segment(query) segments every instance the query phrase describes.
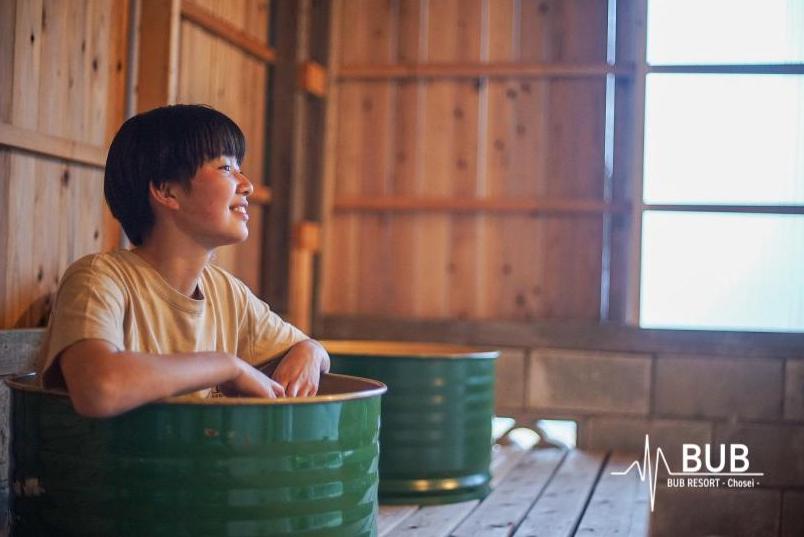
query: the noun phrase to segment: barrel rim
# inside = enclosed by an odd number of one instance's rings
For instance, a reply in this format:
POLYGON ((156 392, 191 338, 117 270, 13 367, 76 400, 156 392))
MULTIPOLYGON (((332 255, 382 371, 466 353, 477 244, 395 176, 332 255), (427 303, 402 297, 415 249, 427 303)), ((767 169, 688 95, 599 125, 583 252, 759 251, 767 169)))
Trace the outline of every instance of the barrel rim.
POLYGON ((496 359, 501 355, 499 350, 447 343, 388 340, 319 340, 320 344, 332 355, 343 356, 387 358, 441 359, 496 359))
MULTIPOLYGON (((341 402, 364 399, 380 396, 387 392, 387 386, 379 381, 362 377, 332 373, 324 373, 329 377, 347 379, 360 382, 371 387, 363 390, 336 394, 301 397, 283 397, 274 399, 253 397, 225 397, 203 398, 192 395, 175 396, 148 403, 139 407, 170 405, 215 406, 253 406, 315 404, 341 402)), ((65 390, 42 387, 34 381, 37 373, 28 373, 3 379, 10 389, 51 395, 69 398, 69 394, 65 390)))

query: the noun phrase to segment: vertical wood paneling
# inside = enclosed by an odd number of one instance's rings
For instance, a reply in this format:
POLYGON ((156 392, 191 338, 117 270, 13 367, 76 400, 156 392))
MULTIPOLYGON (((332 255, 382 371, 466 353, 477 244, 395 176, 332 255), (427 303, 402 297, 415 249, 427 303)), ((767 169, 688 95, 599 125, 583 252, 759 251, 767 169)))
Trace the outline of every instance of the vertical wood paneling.
MULTIPOLYGON (((444 112, 451 117, 452 129, 452 149, 448 156, 449 170, 447 176, 452 184, 449 194, 454 197, 475 197, 483 194, 477 167, 479 134, 479 109, 480 95, 485 85, 471 80, 453 84, 453 103, 444 112)), ((447 316, 455 318, 470 318, 477 316, 479 293, 466 291, 479 288, 479 236, 478 217, 473 215, 450 218, 449 259, 445 268, 448 294, 447 316)), ((473 0, 469 2, 457 2, 452 20, 457 21, 457 29, 450 61, 476 62, 481 60, 482 41, 484 41, 488 2, 484 0, 473 0)), ((493 10, 505 8, 495 4, 493 10)), ((430 49, 431 57, 436 49, 430 49)))
MULTIPOLYGON (((96 0, 65 2, 54 0, 19 1, 3 3, 3 13, 14 16, 3 21, 4 46, 1 54, 4 86, 3 119, 15 126, 93 145, 104 146, 122 120, 122 96, 109 97, 111 92, 122 91, 125 56, 127 3, 96 0)), ((78 258, 102 248, 101 235, 104 226, 101 170, 15 150, 3 149, 0 161, 0 172, 3 176, 0 198, 0 257, 0 327, 33 326, 45 322, 52 295, 65 268, 78 258)))
MULTIPOLYGON (((16 19, 16 3, 9 1, 0 2, 0 80, 5 81, 0 86, 0 121, 11 122, 12 109, 11 109, 14 86, 15 35, 16 19)), ((0 326, 5 326, 5 305, 7 301, 8 290, 8 283, 7 273, 12 265, 8 257, 9 229, 11 228, 9 211, 10 203, 10 176, 11 152, 5 148, 0 148, 0 326)))
MULTIPOLYGON (((358 287, 358 248, 359 216, 335 214, 331 220, 332 231, 327 234, 330 238, 328 254, 324 258, 323 312, 328 313, 343 311, 357 311, 358 287)), ((335 147, 336 161, 334 175, 334 197, 360 194, 360 180, 363 152, 360 145, 362 141, 362 129, 360 117, 364 96, 363 85, 357 82, 342 84, 338 94, 337 105, 339 109, 335 147)), ((335 22, 340 26, 339 33, 342 37, 339 53, 341 63, 362 61, 364 38, 356 39, 367 34, 368 19, 362 17, 363 1, 350 0, 341 2, 341 20, 335 22)))
POLYGON ((14 125, 35 130, 38 119, 38 101, 42 32, 42 0, 34 0, 29 2, 17 2, 15 29, 14 68, 12 106, 11 120, 14 125))
MULTIPOLYGON (((42 58, 38 98, 38 114, 36 131, 72 139, 82 139, 82 108, 70 108, 71 91, 76 85, 72 74, 75 64, 81 62, 82 50, 73 50, 69 23, 80 20, 78 30, 82 30, 87 7, 85 3, 73 6, 63 2, 44 1, 42 6, 40 47, 42 58)), ((49 307, 49 293, 53 285, 53 279, 59 276, 59 244, 63 238, 59 231, 60 227, 54 218, 54 208, 58 207, 63 190, 60 186, 63 174, 69 169, 66 163, 35 157, 32 162, 34 172, 27 180, 33 189, 33 204, 28 206, 30 231, 25 246, 31 259, 28 275, 31 287, 25 294, 36 299, 28 305, 24 323, 28 325, 43 324, 45 313, 49 307), (32 232, 42 223, 50 228, 49 232, 32 232)), ((88 95, 82 95, 85 85, 79 82, 75 106, 88 102, 88 95)), ((85 218, 81 213, 83 208, 76 207, 76 218, 85 218)), ((25 280, 25 273, 16 276, 25 280)), ((79 226, 76 235, 83 229, 79 226)), ((15 176, 15 180, 26 180, 15 176)))
MULTIPOLYGON (((361 126, 360 147, 363 157, 359 173, 360 193, 366 195, 383 195, 389 193, 390 153, 392 140, 390 120, 391 114, 391 98, 394 91, 392 83, 363 82, 359 119, 361 126)), ((361 287, 357 297, 357 311, 368 312, 383 308, 388 301, 392 284, 390 274, 389 218, 385 215, 372 215, 363 218, 358 228, 358 279, 361 287)), ((362 32, 354 37, 361 45, 358 60, 367 63, 386 63, 394 61, 395 26, 392 22, 396 19, 395 2, 364 2, 358 15, 366 20, 365 24, 360 26, 362 32)))
MULTIPOLYGON (((466 111, 468 104, 458 104, 458 89, 454 81, 432 80, 427 83, 426 101, 424 102, 423 161, 422 167, 424 179, 418 194, 428 196, 451 196, 457 185, 453 178, 457 169, 456 146, 456 122, 474 110, 466 111)), ((452 289, 449 270, 457 271, 457 264, 453 261, 452 224, 451 218, 442 214, 422 214, 417 217, 425 231, 413 254, 419 286, 414 291, 417 301, 416 316, 421 317, 443 317, 449 314, 449 300, 452 289)), ((479 32, 474 36, 467 36, 457 23, 458 19, 465 26, 469 18, 463 11, 471 12, 477 9, 478 2, 472 1, 461 3, 454 0, 432 0, 429 4, 427 35, 427 62, 454 62, 463 55, 472 56, 471 51, 477 47, 479 32), (464 52, 463 47, 467 47, 470 52, 464 52), (441 23, 450 20, 450 25, 441 23)))
MULTIPOLYGON (((540 264, 526 262, 531 255, 539 250, 537 223, 533 217, 512 215, 504 217, 496 216, 487 219, 489 245, 484 260, 488 274, 485 279, 490 312, 497 317, 510 318, 529 314, 524 297, 529 295, 521 289, 523 280, 530 284, 540 264)), ((522 162, 515 161, 524 157, 520 151, 532 149, 518 145, 515 128, 520 124, 525 130, 536 117, 523 117, 518 109, 519 101, 526 98, 521 92, 517 80, 492 80, 487 84, 488 129, 484 144, 487 188, 488 195, 503 197, 532 194, 539 178, 538 169, 521 168, 522 162)), ((517 38, 520 28, 518 17, 521 7, 520 2, 506 2, 505 8, 490 11, 489 36, 489 61, 510 62, 520 59, 517 38)))
MULTIPOLYGON (((9 235, 4 253, 7 260, 6 270, 3 276, 6 281, 6 292, 2 307, 4 328, 18 325, 28 305, 36 296, 31 242, 33 237, 34 194, 36 173, 35 158, 10 151, 7 215, 9 227, 2 231, 9 235)), ((17 2, 16 10, 13 89, 11 111, 11 124, 35 130, 38 122, 38 103, 42 33, 42 1, 17 2)))
MULTIPOLYGON (((605 82, 601 79, 555 80, 550 82, 548 108, 550 112, 550 156, 547 162, 547 195, 562 198, 602 199, 605 92, 605 82)), ((546 279, 544 287, 547 317, 556 318, 594 319, 599 317, 601 259, 602 255, 602 217, 556 218, 546 218, 546 279)), ((554 2, 550 8, 556 29, 552 33, 552 53, 557 62, 605 62, 606 1, 571 0, 566 2, 554 2), (570 39, 581 34, 585 39, 570 39)))
MULTIPOLYGON (((393 144, 391 168, 391 192, 396 195, 414 195, 419 192, 423 178, 422 172, 424 123, 423 106, 427 93, 426 83, 415 81, 401 81, 395 84, 395 106, 393 112, 393 144)), ((416 270, 417 260, 412 254, 427 231, 418 216, 402 215, 390 215, 391 229, 389 244, 391 251, 391 282, 387 307, 390 314, 397 316, 412 316, 416 313, 418 281, 426 275, 416 270)), ((398 5, 397 26, 397 63, 416 63, 425 59, 427 50, 426 32, 429 19, 426 0, 400 0, 398 5)))
MULTIPOLYGON (((548 110, 549 82, 542 80, 527 80, 523 81, 512 81, 505 93, 515 111, 509 130, 511 152, 510 157, 510 169, 505 185, 505 195, 512 197, 526 196, 543 197, 547 191, 547 185, 550 180, 546 167, 548 155, 551 150, 548 128, 548 110)), ((518 232, 527 240, 524 244, 512 245, 507 243, 509 263, 501 270, 509 275, 504 286, 504 318, 542 318, 547 316, 544 298, 547 274, 545 268, 547 256, 544 218, 536 216, 513 216, 508 219, 506 235, 512 235, 518 232)), ((551 51, 549 39, 551 27, 545 8, 546 4, 532 0, 523 0, 519 8, 519 31, 515 39, 516 47, 515 59, 524 62, 549 62, 551 51)))
MULTIPOLYGON (((324 258, 324 280, 322 288, 323 312, 328 313, 347 311, 355 311, 357 299, 357 236, 358 215, 336 214, 331 217, 328 247, 328 253, 324 258)), ((357 183, 360 149, 358 142, 360 138, 360 125, 357 119, 360 107, 361 95, 359 84, 344 84, 339 88, 337 105, 339 110, 338 114, 337 135, 334 144, 336 153, 334 196, 358 194, 357 183)), ((349 11, 349 2, 344 2, 344 11, 349 11)))
MULTIPOLYGON (((0 86, 0 121, 6 122, 10 121, 13 86, 14 69, 13 68, 14 64, 16 8, 16 3, 12 1, 4 1, 0 3, 0 52, 0 80, 5 81, 0 86)), ((5 172, 7 168, 0 168, 5 172)))
MULTIPOLYGON (((604 79, 518 78, 465 79, 437 77, 406 80, 341 81, 335 159, 335 197, 352 195, 469 198, 601 200, 603 191, 604 79), (391 101, 388 111, 376 102, 391 101)), ((427 318, 527 319, 532 318, 597 318, 599 313, 603 218, 583 215, 482 214, 420 211, 408 213, 335 212, 325 247, 332 253, 324 270, 323 313, 388 315, 427 318)), ((603 0, 357 0, 345 2, 340 21, 343 31, 340 65, 497 62, 548 63, 604 63, 606 46, 607 2, 603 0)))

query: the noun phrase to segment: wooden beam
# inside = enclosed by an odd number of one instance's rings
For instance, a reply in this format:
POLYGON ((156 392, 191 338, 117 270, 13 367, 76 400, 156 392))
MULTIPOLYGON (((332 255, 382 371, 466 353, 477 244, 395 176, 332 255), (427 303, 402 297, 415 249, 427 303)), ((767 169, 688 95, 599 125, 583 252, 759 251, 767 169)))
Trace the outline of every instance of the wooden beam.
POLYGON ((262 184, 255 184, 253 193, 249 197, 250 203, 254 203, 262 205, 268 205, 271 201, 272 193, 270 188, 262 184))
POLYGON ((102 147, 96 146, 17 127, 7 123, 0 123, 0 145, 35 153, 50 157, 83 164, 102 169, 105 167, 107 150, 102 147))
POLYGON ((365 197, 355 196, 336 199, 333 206, 335 211, 398 212, 427 211, 450 212, 547 213, 589 214, 626 213, 630 210, 628 205, 623 203, 609 203, 593 200, 527 199, 479 198, 434 198, 397 196, 399 197, 365 197))
POLYGON ((416 320, 376 316, 344 316, 330 315, 320 318, 319 339, 360 339, 443 342, 483 346, 496 346, 569 349, 647 353, 671 356, 675 354, 714 355, 738 358, 771 358, 781 360, 793 355, 798 355, 804 346, 804 333, 741 332, 697 330, 645 329, 618 323, 602 323, 590 321, 546 320, 513 321, 491 320, 463 321, 443 319, 416 320))
POLYGON ((340 80, 353 79, 389 79, 412 78, 473 78, 482 77, 505 78, 570 78, 603 77, 609 74, 620 76, 631 76, 633 69, 627 66, 616 66, 607 64, 537 64, 503 63, 431 63, 429 64, 361 65, 346 65, 340 67, 336 77, 340 80))
POLYGON ((292 241, 294 248, 300 248, 315 253, 319 252, 321 245, 321 229, 319 223, 307 221, 296 225, 293 231, 292 241))
MULTIPOLYGON (((641 202, 642 198, 632 198, 633 164, 632 152, 642 147, 642 140, 635 140, 636 129, 642 129, 644 125, 635 123, 634 117, 637 112, 634 99, 644 97, 644 84, 640 86, 639 81, 633 76, 629 79, 616 79, 615 84, 614 125, 614 143, 611 190, 612 200, 641 202)), ((609 230, 610 243, 608 303, 606 322, 624 322, 629 308, 629 284, 627 280, 630 267, 629 251, 632 245, 631 228, 637 224, 631 214, 613 217, 609 230)), ((642 7, 640 2, 614 3, 616 11, 616 42, 615 59, 617 63, 628 62, 634 64, 635 59, 644 58, 644 24, 640 18, 642 7)))
POLYGON ((312 327, 314 272, 314 258, 320 247, 320 225, 314 222, 302 222, 293 227, 292 247, 290 257, 288 315, 290 322, 306 333, 310 333, 312 327))
POLYGON ((138 66, 136 105, 137 112, 143 112, 158 107, 176 103, 178 84, 178 70, 180 38, 180 0, 142 0, 140 6, 138 66))
POLYGON ((327 73, 325 68, 321 65, 313 61, 307 61, 300 65, 299 70, 299 86, 305 91, 318 97, 325 97, 327 89, 327 73))
POLYGON ((273 203, 263 220, 262 271, 261 289, 263 298, 275 309, 284 313, 288 312, 290 254, 293 248, 291 241, 292 224, 304 218, 293 213, 293 190, 298 186, 296 182, 294 145, 296 138, 294 129, 297 109, 295 96, 298 91, 297 52, 300 2, 270 2, 270 17, 272 31, 271 42, 277 54, 276 62, 272 65, 270 75, 270 92, 267 103, 267 113, 270 120, 266 126, 267 177, 271 188, 273 203))
POLYGON ((189 0, 181 0, 181 17, 203 28, 218 37, 226 41, 250 55, 266 63, 273 63, 276 58, 275 51, 236 26, 212 13, 208 10, 189 0))
POLYGON ((628 6, 629 16, 633 22, 629 30, 632 34, 628 44, 630 49, 628 58, 635 66, 634 75, 629 86, 630 96, 630 120, 625 129, 630 138, 629 145, 628 159, 623 169, 629 188, 623 194, 631 203, 632 211, 628 221, 628 240, 625 253, 626 261, 626 274, 622 276, 626 287, 624 291, 624 321, 628 324, 638 327, 640 316, 642 253, 642 219, 643 213, 640 206, 644 199, 643 186, 646 95, 647 61, 647 0, 636 0, 628 6))

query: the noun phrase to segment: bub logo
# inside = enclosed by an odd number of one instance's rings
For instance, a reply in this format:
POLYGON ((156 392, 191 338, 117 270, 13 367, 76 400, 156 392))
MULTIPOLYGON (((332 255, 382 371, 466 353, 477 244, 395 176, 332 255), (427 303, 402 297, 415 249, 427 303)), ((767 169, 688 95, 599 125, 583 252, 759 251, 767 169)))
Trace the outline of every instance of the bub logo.
POLYGON ((682 471, 675 472, 671 470, 661 448, 657 448, 654 459, 651 454, 649 435, 646 434, 642 462, 635 460, 626 470, 619 472, 611 472, 611 475, 628 475, 634 468, 638 473, 641 481, 649 485, 651 513, 654 509, 660 463, 667 474, 666 483, 667 488, 752 488, 759 485, 758 477, 762 477, 765 473, 749 472, 748 446, 741 444, 719 444, 714 450, 712 444, 704 444, 703 450, 700 445, 689 443, 682 444, 682 471))

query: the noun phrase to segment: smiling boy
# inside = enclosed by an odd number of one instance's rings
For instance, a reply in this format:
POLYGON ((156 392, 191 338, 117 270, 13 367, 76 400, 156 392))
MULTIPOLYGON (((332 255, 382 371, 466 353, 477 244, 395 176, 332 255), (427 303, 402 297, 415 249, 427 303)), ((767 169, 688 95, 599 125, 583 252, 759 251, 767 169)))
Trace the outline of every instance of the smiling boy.
POLYGON ((239 167, 245 152, 245 138, 237 125, 225 115, 207 106, 175 104, 129 118, 113 139, 107 160, 104 189, 111 212, 119 221, 135 248, 83 257, 67 269, 60 283, 38 365, 44 387, 66 387, 77 412, 89 416, 112 416, 165 397, 193 393, 206 397, 214 386, 227 395, 267 397, 315 395, 320 374, 329 370, 329 357, 320 345, 277 316, 238 279, 209 262, 216 247, 244 241, 248 235, 248 198, 254 188, 239 167), (282 357, 271 379, 253 366, 282 357))

